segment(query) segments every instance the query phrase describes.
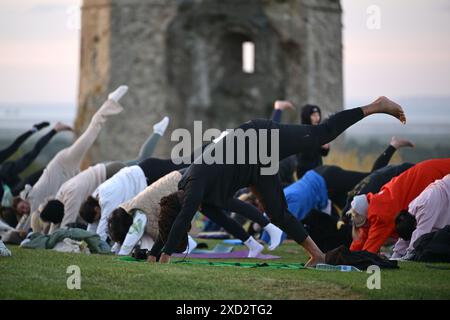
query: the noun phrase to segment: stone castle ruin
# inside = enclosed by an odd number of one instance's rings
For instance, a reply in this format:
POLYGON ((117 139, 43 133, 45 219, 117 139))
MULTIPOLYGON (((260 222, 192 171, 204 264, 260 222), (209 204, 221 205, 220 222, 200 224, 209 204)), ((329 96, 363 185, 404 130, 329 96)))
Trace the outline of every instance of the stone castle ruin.
MULTIPOLYGON (((179 127, 192 129, 194 120, 203 120, 203 129, 212 128, 224 129, 233 128, 249 119, 269 117, 275 99, 289 99, 299 107, 306 103, 317 103, 326 114, 341 109, 343 100, 342 63, 341 7, 339 0, 84 0, 82 11, 82 25, 79 100, 76 128, 78 133, 83 131, 95 111, 111 91, 121 84, 126 84, 131 88, 121 102, 126 110, 120 115, 110 119, 90 153, 87 161, 122 160, 134 157, 140 145, 152 131, 152 125, 167 114, 171 119, 171 123, 155 155, 168 157, 175 142, 170 142, 171 131, 179 127)), ((298 123, 300 115, 287 111, 282 121, 298 123)))

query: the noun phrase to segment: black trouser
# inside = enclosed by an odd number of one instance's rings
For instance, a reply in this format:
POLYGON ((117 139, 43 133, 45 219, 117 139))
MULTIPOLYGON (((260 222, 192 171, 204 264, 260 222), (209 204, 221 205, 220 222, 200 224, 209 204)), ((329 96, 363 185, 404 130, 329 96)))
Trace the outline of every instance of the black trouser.
POLYGON ((223 209, 227 210, 232 211, 243 216, 252 221, 257 223, 263 227, 264 227, 271 222, 254 206, 235 198, 231 198, 226 204, 224 208, 219 208, 215 206, 206 204, 202 205, 202 213, 212 221, 225 229, 226 231, 242 241, 245 242, 250 236, 237 221, 228 216, 223 209))
POLYGON ((345 206, 347 198, 347 194, 360 182, 374 171, 386 166, 388 164, 396 150, 394 147, 390 146, 376 159, 372 168, 371 172, 362 172, 346 170, 336 166, 323 166, 313 169, 322 176, 326 182, 328 193, 330 200, 341 208, 345 206))
POLYGON ((42 168, 21 180, 20 183, 16 184, 12 190, 12 194, 15 196, 19 195, 22 190, 24 190, 24 189, 27 184, 31 186, 35 186, 33 185, 38 181, 42 174, 45 168, 42 168))
POLYGON ((18 149, 25 141, 29 137, 33 134, 33 130, 28 130, 17 138, 16 139, 13 143, 6 148, 1 150, 0 151, 0 164, 7 159, 17 151, 18 149))
POLYGON ((157 180, 173 171, 179 170, 190 165, 182 163, 178 165, 173 163, 171 159, 148 158, 137 165, 141 167, 146 177, 148 185, 150 185, 157 180))
POLYGON ((9 161, 3 164, 0 169, 0 175, 3 179, 5 183, 9 185, 12 189, 16 185, 20 183, 20 178, 18 175, 22 172, 34 161, 41 151, 47 144, 51 139, 57 132, 53 129, 39 139, 32 150, 23 155, 22 157, 17 160, 13 161, 9 161))
POLYGON ((304 223, 312 239, 323 252, 326 252, 342 245, 349 247, 352 241, 352 229, 351 225, 342 225, 340 229, 337 229, 337 223, 339 220, 336 216, 332 216, 316 210, 312 210, 302 222, 304 223))
MULTIPOLYGON (((274 127, 279 129, 279 150, 280 160, 301 152, 317 148, 333 140, 349 127, 362 119, 364 115, 361 108, 356 108, 343 111, 335 114, 321 124, 313 126, 307 125, 275 124, 274 127)), ((260 175, 256 183, 252 186, 252 190, 259 198, 272 222, 286 232, 288 236, 300 244, 304 242, 308 235, 303 225, 288 211, 286 201, 279 177, 278 175, 260 175)))
POLYGON ((335 139, 348 128, 357 122, 361 120, 364 116, 363 112, 361 108, 355 108, 342 111, 335 114, 320 124, 318 125, 307 125, 285 124, 276 124, 275 128, 279 127, 279 134, 280 160, 288 157, 288 156, 318 148, 323 145, 332 141, 335 139))

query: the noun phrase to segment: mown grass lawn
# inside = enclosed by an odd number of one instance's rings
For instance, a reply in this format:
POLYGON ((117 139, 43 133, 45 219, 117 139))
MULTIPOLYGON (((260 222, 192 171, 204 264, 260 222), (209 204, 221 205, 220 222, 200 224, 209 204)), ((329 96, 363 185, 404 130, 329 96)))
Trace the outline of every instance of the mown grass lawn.
MULTIPOLYGON (((219 267, 173 264, 165 265, 119 261, 117 257, 110 255, 90 255, 57 253, 51 250, 32 250, 9 246, 13 254, 11 258, 0 258, 0 299, 180 299, 184 300, 193 299, 450 299, 450 270, 431 269, 428 264, 405 262, 400 264, 400 270, 381 271, 381 290, 367 290, 366 283, 369 273, 351 273, 310 270, 280 270, 248 269, 233 267, 219 267), (67 290, 66 282, 69 275, 66 271, 69 265, 78 265, 81 270, 81 290, 67 290)), ((286 244, 272 253, 283 258, 273 262, 305 262, 306 258, 302 249, 294 244, 286 244)), ((218 241, 208 241, 211 248, 218 241)), ((436 266, 450 267, 450 265, 438 264, 436 266)))

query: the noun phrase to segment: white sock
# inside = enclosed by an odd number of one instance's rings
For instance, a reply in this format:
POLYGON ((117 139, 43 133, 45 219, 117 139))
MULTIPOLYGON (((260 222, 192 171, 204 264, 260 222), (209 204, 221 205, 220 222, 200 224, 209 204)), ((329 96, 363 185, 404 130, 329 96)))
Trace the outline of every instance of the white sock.
POLYGON ((328 199, 327 206, 327 207, 322 210, 322 212, 327 214, 331 216, 332 210, 332 204, 331 200, 328 199))
POLYGON ((262 251, 264 248, 264 246, 259 243, 251 236, 243 243, 247 246, 247 247, 249 250, 248 258, 254 258, 258 256, 262 251))
POLYGON ((118 101, 126 94, 128 90, 128 86, 123 85, 119 87, 113 92, 108 95, 108 99, 110 99, 116 102, 120 102, 118 101))
POLYGON ((169 124, 169 117, 165 116, 160 122, 156 123, 153 127, 153 131, 161 136, 163 136, 169 124))
POLYGON ((182 254, 189 254, 197 247, 197 243, 189 234, 188 236, 188 245, 186 249, 182 254))
POLYGON ((267 231, 270 237, 270 243, 269 250, 271 250, 271 251, 277 248, 281 243, 283 231, 272 223, 270 223, 264 227, 264 230, 267 231))
POLYGON ((9 250, 0 239, 0 256, 5 256, 3 257, 10 256, 11 256, 11 252, 9 250))

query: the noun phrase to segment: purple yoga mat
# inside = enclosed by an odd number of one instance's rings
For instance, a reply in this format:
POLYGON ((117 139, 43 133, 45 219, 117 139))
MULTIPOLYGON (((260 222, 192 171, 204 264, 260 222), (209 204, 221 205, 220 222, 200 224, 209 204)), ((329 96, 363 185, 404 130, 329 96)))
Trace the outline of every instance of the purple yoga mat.
MULTIPOLYGON (((243 250, 239 251, 236 251, 228 253, 215 253, 191 254, 187 255, 186 258, 211 259, 240 259, 247 258, 248 254, 248 250, 243 250)), ((259 254, 257 258, 251 258, 254 259, 260 259, 265 260, 278 259, 281 257, 277 256, 263 254, 259 254)), ((186 256, 184 254, 174 254, 173 257, 182 258, 186 256)))

